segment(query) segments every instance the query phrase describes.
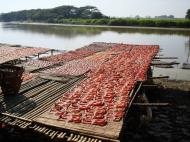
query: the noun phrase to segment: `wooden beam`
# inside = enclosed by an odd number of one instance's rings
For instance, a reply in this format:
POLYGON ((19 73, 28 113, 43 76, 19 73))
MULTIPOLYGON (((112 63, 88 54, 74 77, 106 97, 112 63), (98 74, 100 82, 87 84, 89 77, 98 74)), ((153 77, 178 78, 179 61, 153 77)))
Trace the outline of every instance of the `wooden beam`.
POLYGON ((157 56, 155 57, 165 56, 162 54, 157 54, 157 56))
POLYGON ((156 57, 158 56, 154 57, 154 59, 178 59, 178 57, 156 57))
POLYGON ((53 54, 54 50, 52 48, 51 52, 51 56, 53 56, 53 54))
POLYGON ((170 77, 168 76, 156 76, 158 77, 154 76, 156 77, 148 77, 148 79, 164 79, 165 78, 166 79, 170 77))
POLYGON ((149 84, 145 84, 141 86, 145 87, 157 87, 159 85, 149 84))
POLYGON ((151 63, 151 66, 160 65, 176 65, 181 64, 177 62, 173 62, 167 63, 169 62, 163 62, 165 63, 159 62, 161 63, 151 63))
POLYGON ((157 62, 162 60, 156 59, 151 60, 153 61, 157 61, 157 62))
POLYGON ((2 115, 10 117, 15 119, 19 119, 24 121, 31 122, 31 120, 20 117, 10 114, 6 113, 1 113, 2 115))
POLYGON ((65 83, 69 81, 69 78, 61 77, 57 77, 45 75, 40 75, 40 79, 41 78, 49 80, 57 81, 65 83))
POLYGON ((133 106, 138 106, 151 107, 160 107, 171 106, 171 104, 169 103, 132 103, 133 106))

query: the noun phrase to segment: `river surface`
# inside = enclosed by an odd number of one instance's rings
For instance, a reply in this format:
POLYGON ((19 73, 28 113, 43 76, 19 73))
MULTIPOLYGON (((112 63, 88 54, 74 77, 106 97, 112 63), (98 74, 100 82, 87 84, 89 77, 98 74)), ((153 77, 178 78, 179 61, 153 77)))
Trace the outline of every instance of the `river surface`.
POLYGON ((154 76, 163 75, 170 75, 170 79, 190 80, 190 70, 184 70, 180 69, 183 63, 190 63, 190 30, 179 30, 155 29, 133 28, 124 28, 102 27, 88 27, 82 26, 60 25, 36 24, 29 24, 7 23, 0 23, 0 43, 17 44, 29 46, 40 47, 45 47, 54 49, 67 50, 73 50, 89 44, 93 42, 110 42, 121 43, 136 44, 159 45, 163 49, 161 53, 165 56, 170 57, 179 57, 176 61, 181 64, 172 69, 168 69, 154 68, 154 76))

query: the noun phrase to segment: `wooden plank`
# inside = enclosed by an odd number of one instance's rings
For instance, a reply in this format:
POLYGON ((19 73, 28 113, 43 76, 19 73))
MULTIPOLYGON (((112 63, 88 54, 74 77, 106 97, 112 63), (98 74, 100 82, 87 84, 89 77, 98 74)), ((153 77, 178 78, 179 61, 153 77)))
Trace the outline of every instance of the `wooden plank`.
POLYGON ((141 86, 145 87, 158 87, 158 85, 150 84, 145 84, 141 86))
POLYGON ((20 117, 10 114, 6 113, 1 113, 2 115, 7 116, 12 118, 19 119, 24 121, 31 122, 32 120, 27 119, 20 117))
POLYGON ((175 62, 162 62, 158 63, 160 62, 155 63, 157 62, 153 63, 155 62, 151 63, 151 66, 160 65, 177 65, 181 63, 175 62))
POLYGON ((178 59, 178 57, 156 57, 158 56, 154 57, 154 59, 178 59))
MULTIPOLYGON (((85 124, 77 123, 73 123, 61 120, 58 119, 58 116, 53 113, 50 113, 47 109, 47 111, 38 117, 34 119, 34 122, 46 125, 55 127, 61 129, 59 128, 65 129, 69 131, 73 131, 77 133, 83 133, 87 135, 91 135, 95 136, 104 137, 110 139, 115 139, 115 140, 119 139, 119 136, 121 132, 123 123, 123 120, 122 120, 118 122, 107 122, 109 123, 105 126, 101 127, 101 126, 85 124)), ((134 97, 137 93, 141 87, 142 83, 141 81, 137 86, 135 90, 131 91, 131 97, 135 98, 134 97)), ((133 100, 133 98, 130 103, 131 104, 133 100)), ((130 108, 129 106, 128 110, 130 108)))
POLYGON ((169 106, 172 104, 168 103, 135 103, 131 104, 134 106, 138 106, 151 107, 156 107, 154 106, 161 107, 169 106))
POLYGON ((68 78, 62 77, 58 77, 46 75, 40 75, 40 78, 45 79, 52 80, 65 83, 69 81, 67 80, 71 80, 68 78))
POLYGON ((86 124, 82 124, 72 123, 64 121, 61 121, 57 119, 57 117, 51 115, 51 114, 46 113, 41 116, 35 119, 34 122, 47 125, 50 126, 56 127, 60 129, 61 128, 71 131, 73 131, 77 133, 83 133, 87 135, 94 135, 111 139, 118 139, 122 126, 123 121, 122 120, 119 122, 115 122, 109 123, 105 126, 101 127, 102 126, 97 126, 86 124))
POLYGON ((164 79, 162 78, 166 79, 164 78, 169 78, 169 76, 156 76, 154 77, 148 77, 148 79, 164 79))

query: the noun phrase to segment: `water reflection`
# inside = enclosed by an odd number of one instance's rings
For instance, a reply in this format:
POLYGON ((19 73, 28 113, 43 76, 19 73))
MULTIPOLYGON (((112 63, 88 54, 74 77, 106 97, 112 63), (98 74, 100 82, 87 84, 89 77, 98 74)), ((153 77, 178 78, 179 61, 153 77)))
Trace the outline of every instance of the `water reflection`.
POLYGON ((171 30, 151 29, 144 29, 138 28, 134 29, 128 28, 121 28, 99 27, 83 27, 71 26, 49 25, 32 25, 26 24, 0 23, 0 43, 18 44, 37 47, 44 47, 65 50, 73 50, 80 47, 84 46, 93 42, 114 42, 119 43, 142 44, 153 44, 160 45, 161 48, 164 49, 162 53, 164 56, 173 57, 171 56, 178 57, 177 63, 178 61, 181 64, 173 70, 169 69, 155 69, 154 74, 157 76, 161 74, 164 75, 170 75, 174 79, 183 79, 190 80, 190 70, 184 70, 180 69, 182 64, 190 61, 190 31, 171 30))
POLYGON ((166 35, 175 35, 188 36, 190 33, 190 31, 171 30, 161 29, 152 29, 134 28, 136 29, 128 28, 119 28, 101 27, 87 27, 79 26, 81 27, 73 26, 69 26, 51 25, 38 25, 24 24, 20 24, 6 23, 2 25, 2 28, 6 31, 20 31, 24 32, 33 33, 43 34, 48 35, 46 34, 62 37, 69 38, 73 38, 79 36, 87 36, 85 37, 99 35, 103 33, 108 31, 115 32, 120 34, 124 33, 133 34, 139 33, 143 34, 147 34, 166 35))
POLYGON ((27 33, 36 33, 44 35, 51 35, 59 37, 70 38, 72 38, 83 35, 83 36, 87 36, 87 37, 96 35, 101 34, 102 30, 98 28, 94 28, 90 27, 89 28, 83 27, 70 27, 62 26, 44 25, 36 25, 14 24, 3 24, 2 27, 5 31, 21 31, 27 33))

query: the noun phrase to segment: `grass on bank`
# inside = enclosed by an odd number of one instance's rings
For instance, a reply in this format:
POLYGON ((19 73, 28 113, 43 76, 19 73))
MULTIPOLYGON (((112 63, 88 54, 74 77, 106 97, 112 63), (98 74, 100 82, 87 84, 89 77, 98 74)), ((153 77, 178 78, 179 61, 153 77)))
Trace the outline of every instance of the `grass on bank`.
POLYGON ((149 19, 141 18, 143 19, 127 18, 107 18, 103 19, 50 19, 45 22, 53 23, 70 24, 88 25, 100 25, 117 26, 134 26, 151 27, 163 27, 180 28, 190 28, 190 20, 186 19, 149 19))

